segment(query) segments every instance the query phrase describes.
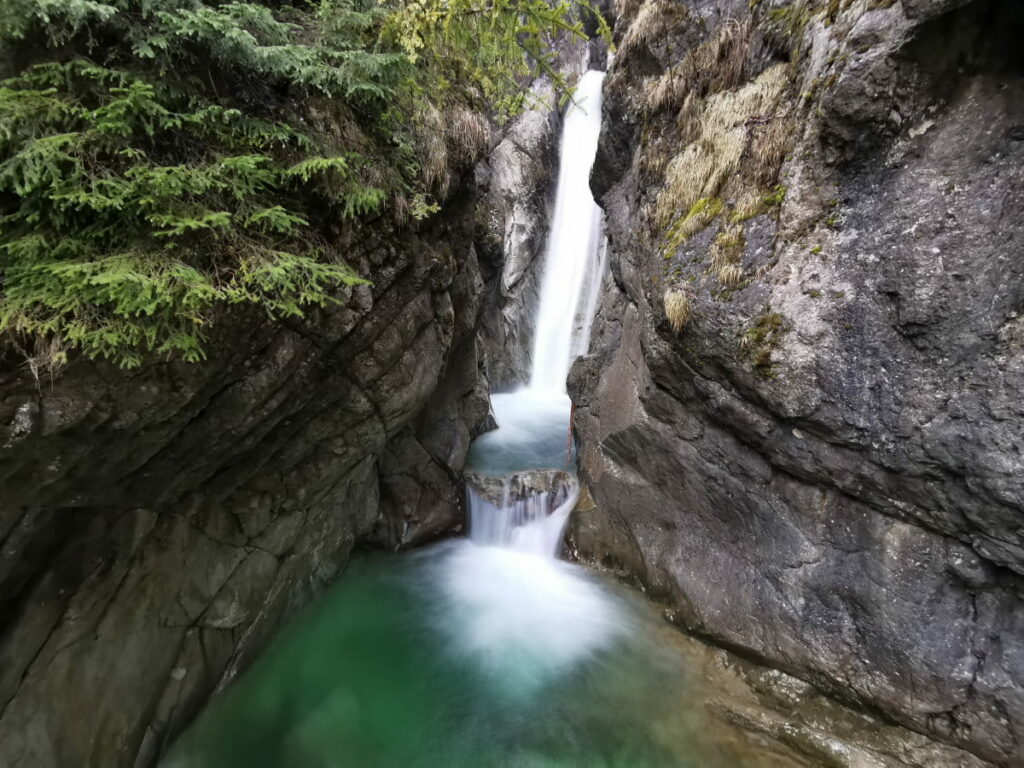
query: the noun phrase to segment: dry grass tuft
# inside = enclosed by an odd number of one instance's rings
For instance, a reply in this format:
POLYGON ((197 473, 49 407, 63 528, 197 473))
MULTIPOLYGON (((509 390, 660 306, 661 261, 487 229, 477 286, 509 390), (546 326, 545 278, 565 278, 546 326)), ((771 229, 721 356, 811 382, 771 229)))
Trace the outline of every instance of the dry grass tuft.
POLYGON ((628 21, 636 16, 643 4, 643 0, 614 0, 614 6, 615 18, 621 22, 628 21))
POLYGON ((729 19, 721 26, 717 35, 706 45, 698 49, 698 60, 694 63, 709 73, 710 78, 709 87, 712 92, 734 88, 743 81, 744 68, 753 40, 754 29, 752 20, 749 16, 741 21, 729 19))
POLYGON ((23 358, 25 367, 29 369, 38 390, 44 377, 52 380, 67 363, 68 359, 68 348, 62 336, 55 333, 51 335, 37 335, 28 339, 24 347, 20 341, 26 341, 25 337, 19 340, 15 335, 9 335, 4 341, 4 346, 9 344, 17 354, 23 358))
POLYGON ((734 223, 740 223, 750 219, 764 212, 768 207, 764 200, 765 194, 759 189, 755 187, 745 189, 740 195, 733 209, 731 220, 734 223))
POLYGON ((747 121, 752 118, 772 113, 788 80, 788 67, 782 63, 763 72, 758 78, 736 91, 715 94, 707 100, 700 119, 697 139, 689 144, 667 164, 665 186, 659 194, 655 206, 656 221, 663 227, 670 225, 683 211, 688 211, 699 199, 716 197, 727 178, 737 170, 748 141, 747 121))
POLYGON ((756 182, 765 187, 773 186, 778 179, 779 172, 788 150, 793 129, 793 122, 784 116, 776 116, 766 125, 759 128, 754 135, 751 147, 753 170, 752 174, 756 182))
POLYGON ((674 332, 678 334, 683 330, 689 321, 692 314, 692 300, 686 293, 673 289, 665 290, 663 301, 666 315, 674 332))
POLYGON ((739 263, 745 246, 745 238, 742 224, 731 223, 719 233, 711 247, 711 270, 720 272, 724 267, 739 263))
MULTIPOLYGON (((676 0, 645 0, 638 10, 634 19, 627 29, 618 48, 618 55, 621 61, 641 48, 675 33, 683 27, 689 18, 686 8, 676 0)), ((627 3, 622 3, 625 11, 627 3)))
POLYGON ((713 93, 735 88, 742 82, 746 64, 754 37, 754 27, 751 19, 747 17, 743 21, 727 20, 719 29, 716 35, 695 48, 676 66, 666 71, 651 85, 645 88, 645 101, 647 109, 652 113, 668 107, 680 105, 688 98, 699 100, 713 93))
POLYGON ((720 283, 728 288, 734 288, 739 286, 743 279, 744 274, 743 270, 740 266, 730 264, 722 267, 718 270, 717 277, 720 283))
POLYGON ((645 106, 650 113, 654 113, 668 106, 679 104, 689 91, 689 85, 681 68, 675 67, 667 70, 654 80, 653 85, 644 85, 645 106))
POLYGON ((489 139, 489 130, 488 123, 482 115, 463 106, 458 106, 447 111, 447 129, 446 134, 449 151, 461 163, 468 165, 478 161, 488 147, 489 139))
POLYGON ((428 102, 424 102, 416 115, 414 135, 421 162, 421 172, 425 186, 442 198, 448 193, 452 171, 459 167, 465 167, 477 161, 489 145, 489 130, 487 122, 483 116, 462 105, 457 105, 441 110, 428 102))
POLYGON ((415 122, 416 127, 414 133, 419 155, 422 159, 421 173, 427 189, 436 190, 442 197, 446 194, 450 183, 449 158, 446 137, 446 124, 442 112, 428 101, 423 101, 415 122))

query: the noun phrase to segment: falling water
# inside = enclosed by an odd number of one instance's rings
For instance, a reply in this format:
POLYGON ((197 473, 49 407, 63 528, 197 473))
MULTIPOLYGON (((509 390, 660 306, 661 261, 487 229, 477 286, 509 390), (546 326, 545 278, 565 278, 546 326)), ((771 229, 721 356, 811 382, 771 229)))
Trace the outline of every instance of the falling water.
MULTIPOLYGON (((601 211, 593 199, 589 184, 590 172, 595 158, 601 125, 601 90, 605 73, 591 70, 583 75, 574 94, 574 100, 565 117, 561 141, 559 171, 554 215, 548 241, 532 350, 531 389, 564 393, 574 350, 573 338, 579 312, 590 307, 581 307, 584 285, 598 275, 599 252, 602 238, 601 211)), ((589 317, 582 324, 589 325, 589 317)))
POLYGON ((564 474, 564 481, 557 482, 551 490, 525 493, 512 497, 509 478, 504 478, 501 503, 493 503, 472 487, 469 491, 470 528, 472 540, 477 544, 502 547, 553 558, 557 555, 565 523, 579 496, 579 485, 574 477, 564 474))
POLYGON ((586 351, 605 261, 601 211, 594 200, 588 183, 601 129, 601 94, 604 72, 588 71, 581 78, 563 124, 555 209, 548 240, 533 342, 531 379, 527 388, 492 398, 498 428, 475 442, 468 462, 474 470, 483 474, 505 476, 501 501, 487 499, 469 482, 470 536, 478 544, 495 545, 549 557, 556 556, 565 524, 580 492, 574 471, 575 458, 571 430, 571 403, 566 392, 566 380, 573 358, 586 351), (560 470, 556 486, 541 492, 511 492, 516 473, 528 470, 560 470))

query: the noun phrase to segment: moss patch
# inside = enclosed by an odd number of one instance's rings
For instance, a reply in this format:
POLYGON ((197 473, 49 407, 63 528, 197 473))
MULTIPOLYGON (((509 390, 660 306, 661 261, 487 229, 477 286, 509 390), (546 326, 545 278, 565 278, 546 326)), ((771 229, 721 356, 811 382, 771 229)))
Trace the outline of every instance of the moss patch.
POLYGON ((773 377, 774 360, 772 354, 783 336, 789 329, 785 316, 780 313, 772 311, 770 307, 766 306, 764 312, 754 320, 750 327, 742 335, 740 341, 740 348, 750 360, 759 373, 768 377, 773 377))

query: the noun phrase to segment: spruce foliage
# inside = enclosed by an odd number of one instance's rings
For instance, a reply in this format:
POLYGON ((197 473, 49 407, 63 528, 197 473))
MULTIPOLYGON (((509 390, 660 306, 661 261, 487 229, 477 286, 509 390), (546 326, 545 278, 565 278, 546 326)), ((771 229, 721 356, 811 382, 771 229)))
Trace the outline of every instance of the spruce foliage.
POLYGON ((339 228, 379 215, 388 204, 415 214, 437 210, 431 195, 443 193, 443 166, 459 159, 448 147, 483 135, 472 110, 488 102, 507 115, 519 104, 518 74, 551 67, 546 45, 560 31, 583 34, 569 7, 538 0, 378 3, 374 0, 220 3, 200 0, 5 0, 0 9, 0 47, 13 51, 0 90, 0 330, 7 338, 38 339, 58 360, 65 346, 130 367, 155 354, 200 361, 206 330, 221 305, 255 303, 276 317, 298 316, 334 300, 340 285, 362 282, 331 243, 339 228), (424 120, 436 114, 457 114, 455 120, 424 120))

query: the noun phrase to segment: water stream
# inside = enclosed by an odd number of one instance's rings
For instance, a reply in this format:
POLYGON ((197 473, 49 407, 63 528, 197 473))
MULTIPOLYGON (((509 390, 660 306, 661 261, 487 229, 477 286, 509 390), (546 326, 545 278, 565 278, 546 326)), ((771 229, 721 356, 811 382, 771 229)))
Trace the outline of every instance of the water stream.
POLYGON ((605 74, 591 70, 583 75, 574 94, 574 100, 565 117, 560 146, 560 162, 554 212, 546 251, 539 303, 532 347, 531 390, 565 393, 567 375, 574 355, 574 339, 580 336, 578 329, 583 325, 588 331, 596 304, 596 292, 600 279, 599 266, 602 242, 602 213, 593 198, 589 185, 590 172, 595 158, 601 126, 601 88, 605 74), (584 289, 589 284, 593 288, 586 296, 584 289), (580 318, 581 313, 591 312, 590 317, 580 318))
POLYGON ((733 766, 738 761, 727 740, 709 738, 704 710, 692 704, 696 687, 659 616, 643 598, 586 569, 557 560, 565 523, 578 495, 565 375, 589 332, 603 266, 601 218, 587 185, 599 133, 601 72, 585 74, 564 123, 556 207, 545 263, 529 386, 492 398, 498 429, 478 439, 470 454, 470 536, 404 555, 360 557, 334 587, 284 633, 258 662, 207 709, 164 761, 169 768, 316 768, 550 766, 665 768, 733 766))

